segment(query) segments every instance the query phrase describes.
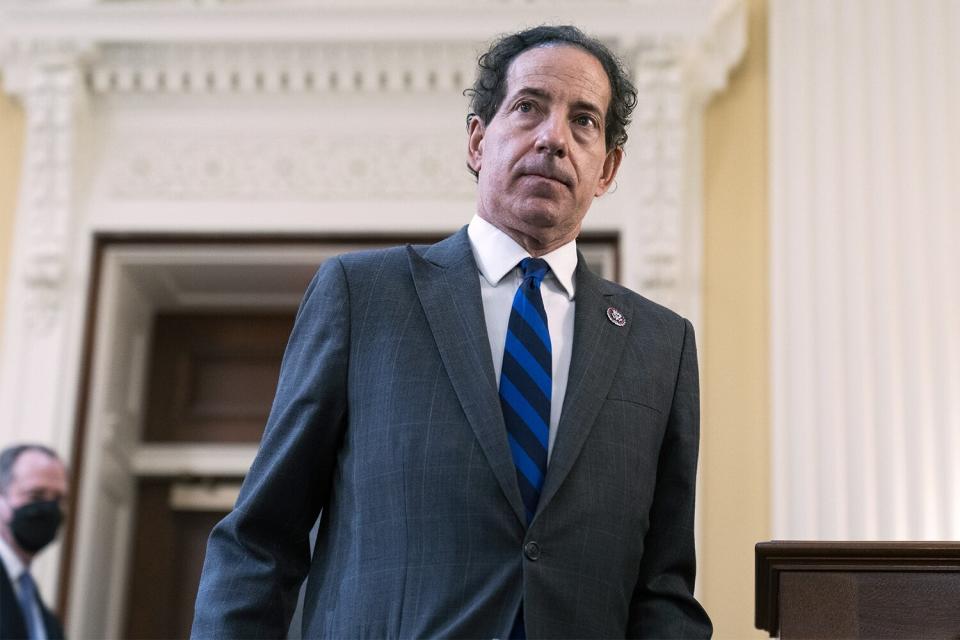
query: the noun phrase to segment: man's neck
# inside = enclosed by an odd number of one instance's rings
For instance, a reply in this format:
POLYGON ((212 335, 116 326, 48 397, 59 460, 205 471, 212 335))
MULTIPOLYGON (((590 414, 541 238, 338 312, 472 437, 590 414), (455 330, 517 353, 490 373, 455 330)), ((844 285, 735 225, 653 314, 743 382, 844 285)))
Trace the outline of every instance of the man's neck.
POLYGON ((525 234, 515 229, 509 228, 477 211, 478 216, 504 233, 522 247, 534 258, 539 258, 577 238, 578 229, 571 234, 546 238, 525 234))
POLYGON ((34 555, 23 550, 16 542, 7 526, 0 524, 0 537, 6 545, 9 550, 13 552, 26 569, 29 569, 32 560, 34 555))

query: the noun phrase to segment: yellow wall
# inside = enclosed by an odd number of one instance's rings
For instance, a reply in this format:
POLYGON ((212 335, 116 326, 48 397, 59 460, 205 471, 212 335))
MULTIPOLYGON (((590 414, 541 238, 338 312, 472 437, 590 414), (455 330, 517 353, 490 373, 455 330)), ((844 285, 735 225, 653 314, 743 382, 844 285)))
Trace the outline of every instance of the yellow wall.
POLYGON ((21 166, 24 120, 22 110, 7 95, 0 91, 0 317, 2 319, 12 243, 13 219, 16 206, 17 188, 21 166))
POLYGON ((701 585, 704 603, 714 621, 717 638, 764 637, 753 629, 754 583, 753 543, 770 537, 768 310, 767 169, 767 0, 749 0, 749 46, 744 60, 731 76, 728 89, 708 107, 705 122, 705 189, 704 324, 702 340, 702 495, 701 510, 704 533, 700 548, 702 566, 701 585))

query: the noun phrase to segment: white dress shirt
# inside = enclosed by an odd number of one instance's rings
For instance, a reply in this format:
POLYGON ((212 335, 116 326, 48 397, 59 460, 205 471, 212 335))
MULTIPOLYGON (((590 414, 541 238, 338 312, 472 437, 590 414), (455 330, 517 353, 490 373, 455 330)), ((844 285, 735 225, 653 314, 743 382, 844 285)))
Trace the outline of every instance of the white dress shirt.
MULTIPOLYGON (((522 279, 518 262, 530 256, 527 251, 506 234, 476 214, 469 223, 468 234, 474 258, 479 270, 480 285, 487 331, 496 378, 499 383, 508 324, 514 297, 522 279)), ((552 391, 548 448, 548 461, 553 448, 567 385, 573 338, 575 301, 574 274, 578 261, 575 239, 549 253, 540 257, 551 267, 541 286, 541 293, 548 320, 552 355, 552 391)))
MULTIPOLYGON (((0 562, 3 562, 7 575, 11 582, 19 606, 20 600, 20 590, 19 579, 26 569, 20 559, 4 539, 0 537, 0 562)), ((38 603, 35 600, 32 604, 32 610, 31 614, 33 618, 35 627, 38 631, 40 636, 40 640, 46 640, 46 629, 42 614, 38 603)))

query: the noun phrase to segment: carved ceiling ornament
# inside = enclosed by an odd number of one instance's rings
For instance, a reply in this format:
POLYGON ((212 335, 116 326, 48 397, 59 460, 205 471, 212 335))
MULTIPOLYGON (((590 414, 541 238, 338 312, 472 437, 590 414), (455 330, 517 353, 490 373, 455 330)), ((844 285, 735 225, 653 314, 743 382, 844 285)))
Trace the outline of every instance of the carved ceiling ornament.
POLYGON ((443 136, 409 138, 401 135, 387 136, 376 134, 300 134, 268 135, 248 133, 235 135, 212 134, 203 136, 144 136, 130 142, 116 152, 109 161, 116 168, 108 171, 110 196, 118 200, 196 201, 211 200, 277 201, 415 199, 473 200, 474 186, 463 164, 462 149, 443 136))
POLYGON ((370 42, 258 43, 172 43, 104 44, 89 70, 88 79, 92 92, 99 93, 277 94, 358 93, 405 93, 460 92, 473 78, 477 42, 450 43, 425 41, 409 43, 370 42))

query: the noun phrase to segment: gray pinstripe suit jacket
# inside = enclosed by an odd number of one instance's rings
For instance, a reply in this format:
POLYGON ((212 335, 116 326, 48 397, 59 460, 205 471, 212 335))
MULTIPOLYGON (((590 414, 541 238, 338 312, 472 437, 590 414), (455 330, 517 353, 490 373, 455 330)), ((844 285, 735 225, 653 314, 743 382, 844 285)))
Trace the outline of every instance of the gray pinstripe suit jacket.
POLYGON ((435 245, 349 254, 323 263, 305 295, 288 345, 267 429, 235 508, 211 533, 196 608, 193 637, 283 637, 293 611, 299 584, 308 576, 303 623, 303 637, 506 637, 522 597, 528 637, 708 637, 711 622, 692 595, 695 567, 693 537, 694 492, 699 430, 698 374, 692 326, 676 314, 589 272, 581 259, 577 269, 574 345, 562 418, 536 517, 528 529, 502 419, 476 270, 465 229, 435 245), (309 555, 308 532, 322 508, 323 516, 313 558, 309 555), (613 305, 628 318, 622 329, 608 321, 605 310, 613 305), (529 542, 536 542, 540 553, 524 554, 529 542))

